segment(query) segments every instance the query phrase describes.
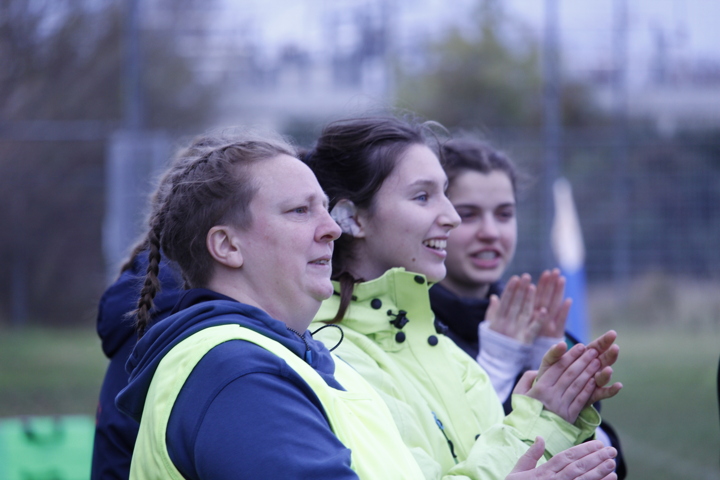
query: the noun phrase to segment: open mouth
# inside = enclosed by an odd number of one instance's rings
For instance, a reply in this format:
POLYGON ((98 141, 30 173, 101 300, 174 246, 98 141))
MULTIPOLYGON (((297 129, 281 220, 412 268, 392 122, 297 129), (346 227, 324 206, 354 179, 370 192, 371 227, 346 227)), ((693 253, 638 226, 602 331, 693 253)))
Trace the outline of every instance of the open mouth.
POLYGON ((319 259, 309 262, 310 263, 315 265, 319 265, 323 266, 326 265, 330 265, 331 261, 328 259, 319 259))
POLYGON ((499 253, 493 250, 485 250, 472 255, 472 257, 476 258, 480 260, 493 260, 499 257, 499 253))
POLYGON ((434 239, 431 239, 423 241, 423 245, 434 250, 443 251, 446 249, 447 244, 447 240, 434 239))

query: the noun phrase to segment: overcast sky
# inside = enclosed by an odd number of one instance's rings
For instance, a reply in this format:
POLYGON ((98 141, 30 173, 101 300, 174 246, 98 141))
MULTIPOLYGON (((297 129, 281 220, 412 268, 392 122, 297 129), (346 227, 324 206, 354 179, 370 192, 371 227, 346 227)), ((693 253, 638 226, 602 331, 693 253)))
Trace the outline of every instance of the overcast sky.
MULTIPOLYGON (((630 65, 637 70, 647 71, 647 65, 657 51, 658 37, 661 31, 665 39, 666 51, 670 58, 694 61, 705 59, 720 62, 720 0, 625 0, 627 7, 627 52, 630 65)), ((241 16, 255 18, 252 23, 253 35, 269 53, 282 44, 295 43, 318 53, 326 49, 329 42, 322 24, 350 12, 354 7, 380 4, 378 0, 224 0, 241 16)), ((560 37, 563 50, 564 67, 568 70, 580 72, 584 70, 612 64, 615 21, 615 9, 621 0, 556 0, 558 5, 560 37)), ((459 23, 468 18, 468 13, 476 0, 386 0, 400 19, 397 27, 399 36, 406 39, 413 36, 424 37, 440 33, 449 23, 459 23)), ((507 12, 521 19, 535 31, 538 39, 542 41, 546 0, 501 0, 507 12)), ((235 21, 237 17, 230 15, 226 21, 235 21)))

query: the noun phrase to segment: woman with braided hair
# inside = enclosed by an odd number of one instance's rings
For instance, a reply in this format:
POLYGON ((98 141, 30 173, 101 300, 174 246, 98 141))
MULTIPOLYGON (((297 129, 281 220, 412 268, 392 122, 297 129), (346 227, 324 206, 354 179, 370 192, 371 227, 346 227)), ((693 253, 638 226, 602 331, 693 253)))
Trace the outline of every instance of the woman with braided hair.
POLYGON ((306 331, 322 300, 331 295, 330 260, 339 229, 327 212, 327 199, 309 168, 296 158, 294 149, 280 138, 248 136, 237 138, 201 137, 179 155, 160 182, 153 198, 146 247, 148 252, 147 273, 135 317, 140 338, 128 362, 130 382, 117 398, 118 408, 140 422, 130 470, 132 479, 171 478, 208 479, 255 478, 324 478, 329 479, 382 478, 377 472, 387 472, 387 478, 418 478, 418 467, 392 427, 392 419, 373 389, 347 366, 336 366, 328 350, 306 331), (149 326, 165 257, 179 266, 186 288, 170 316, 149 326), (342 386, 334 376, 334 372, 343 372, 342 386))

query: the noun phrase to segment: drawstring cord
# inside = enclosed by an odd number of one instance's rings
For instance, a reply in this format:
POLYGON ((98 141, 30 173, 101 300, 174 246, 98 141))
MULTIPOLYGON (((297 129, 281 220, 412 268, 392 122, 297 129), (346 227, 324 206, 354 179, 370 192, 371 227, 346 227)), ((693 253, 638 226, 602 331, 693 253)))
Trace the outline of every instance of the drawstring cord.
POLYGON ((341 335, 340 340, 336 343, 337 344, 328 350, 331 351, 331 352, 337 348, 342 342, 344 338, 344 334, 343 330, 339 325, 335 324, 325 324, 323 326, 312 332, 311 331, 311 336, 313 336, 320 331, 325 328, 330 327, 334 327, 339 329, 341 335))

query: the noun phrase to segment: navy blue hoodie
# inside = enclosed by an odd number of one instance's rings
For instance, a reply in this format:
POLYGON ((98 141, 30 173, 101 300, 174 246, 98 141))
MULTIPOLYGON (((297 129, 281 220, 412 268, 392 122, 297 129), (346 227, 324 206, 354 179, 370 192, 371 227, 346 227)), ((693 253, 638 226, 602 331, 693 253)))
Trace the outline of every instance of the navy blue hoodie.
MULTIPOLYGON (((340 479, 357 479, 350 467, 350 453, 332 432, 320 401, 305 381, 280 358, 251 342, 232 340, 217 346, 202 358, 190 375, 177 398, 170 417, 167 434, 168 452, 177 469, 188 479, 287 478, 340 479)), ((184 293, 172 315, 152 326, 138 343, 127 364, 131 381, 115 400, 119 409, 139 421, 142 415, 146 394, 160 360, 178 343, 199 330, 222 324, 238 324, 279 342, 308 363, 334 388, 342 388, 333 377, 334 364, 328 350, 306 332, 301 336, 288 329, 284 323, 272 318, 260 309, 240 303, 210 290, 194 289, 184 293)))
MULTIPOLYGON (((102 350, 110 361, 101 388, 96 416, 96 426, 92 462, 92 480, 128 480, 130 461, 138 430, 138 423, 120 412, 115 405, 115 396, 128 384, 128 375, 125 369, 125 365, 136 342, 137 338, 132 318, 128 318, 127 314, 136 308, 137 303, 147 267, 147 254, 139 254, 134 260, 131 268, 121 273, 119 277, 104 293, 99 303, 97 322, 97 331, 102 343, 102 350)), ((159 273, 162 289, 155 299, 154 319, 159 320, 168 316, 182 293, 179 276, 167 262, 160 263, 159 273)))

